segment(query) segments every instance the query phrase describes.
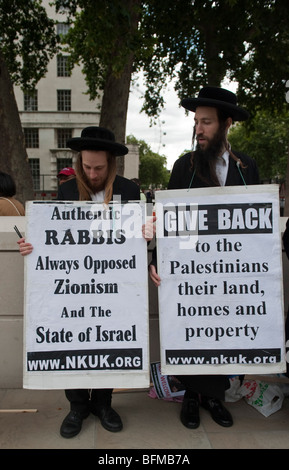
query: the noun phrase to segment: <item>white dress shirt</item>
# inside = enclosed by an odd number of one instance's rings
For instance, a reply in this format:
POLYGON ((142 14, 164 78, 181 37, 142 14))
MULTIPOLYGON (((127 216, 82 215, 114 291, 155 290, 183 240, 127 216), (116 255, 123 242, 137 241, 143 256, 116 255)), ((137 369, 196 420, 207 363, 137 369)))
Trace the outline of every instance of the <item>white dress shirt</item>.
POLYGON ((91 194, 92 201, 99 202, 103 202, 104 200, 104 192, 105 194, 104 190, 102 191, 100 191, 94 194, 91 194))
POLYGON ((217 156, 216 167, 216 174, 220 183, 221 186, 224 186, 226 181, 228 171, 229 163, 229 152, 225 151, 223 155, 218 157, 217 156))

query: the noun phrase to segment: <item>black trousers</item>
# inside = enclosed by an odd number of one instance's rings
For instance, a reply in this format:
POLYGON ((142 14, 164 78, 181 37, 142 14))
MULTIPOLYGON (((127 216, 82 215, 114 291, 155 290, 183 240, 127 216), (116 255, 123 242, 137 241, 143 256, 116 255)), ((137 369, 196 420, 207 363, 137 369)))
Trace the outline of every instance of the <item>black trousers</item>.
POLYGON ((186 391, 194 393, 200 394, 207 397, 216 398, 220 400, 224 400, 225 396, 225 390, 229 388, 230 384, 229 380, 227 376, 219 375, 212 376, 200 375, 193 375, 195 376, 187 375, 183 375, 181 376, 177 376, 178 380, 186 387, 186 391))
POLYGON ((66 396, 70 403, 70 407, 71 411, 79 411, 80 413, 84 413, 88 412, 93 405, 106 405, 111 406, 112 394, 113 389, 68 389, 64 391, 66 396))

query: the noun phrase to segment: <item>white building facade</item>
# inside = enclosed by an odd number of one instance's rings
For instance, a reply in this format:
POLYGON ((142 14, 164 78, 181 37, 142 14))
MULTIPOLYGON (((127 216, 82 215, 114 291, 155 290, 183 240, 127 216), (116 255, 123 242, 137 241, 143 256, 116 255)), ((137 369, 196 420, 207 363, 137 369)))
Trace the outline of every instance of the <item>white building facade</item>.
MULTIPOLYGON (((68 56, 64 53, 59 53, 50 61, 46 76, 39 81, 33 94, 24 93, 19 87, 13 87, 25 138, 27 152, 33 176, 35 194, 35 198, 54 198, 57 193, 57 175, 61 168, 74 166, 77 155, 65 146, 68 138, 80 136, 81 130, 88 126, 99 125, 101 100, 90 100, 88 95, 84 76, 79 65, 75 66, 72 72, 68 73, 67 62, 68 56)), ((124 176, 128 178, 138 178, 139 158, 138 147, 134 145, 129 145, 129 153, 125 158, 124 176)), ((65 34, 68 27, 65 23, 65 16, 61 14, 56 14, 55 10, 49 4, 49 0, 43 0, 43 4, 47 10, 49 17, 57 21, 56 29, 59 34, 65 34)))

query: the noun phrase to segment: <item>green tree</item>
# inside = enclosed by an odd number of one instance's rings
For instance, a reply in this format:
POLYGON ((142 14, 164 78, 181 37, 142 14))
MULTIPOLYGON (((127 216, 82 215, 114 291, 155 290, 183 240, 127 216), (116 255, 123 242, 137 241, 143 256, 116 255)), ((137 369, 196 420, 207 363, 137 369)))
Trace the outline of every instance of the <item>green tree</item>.
POLYGON ((235 69, 229 71, 228 75, 230 79, 235 79, 239 84, 239 97, 242 103, 246 105, 252 115, 257 111, 266 109, 270 112, 278 111, 282 111, 285 103, 286 83, 288 79, 289 63, 289 30, 288 25, 289 3, 287 0, 264 1, 258 0, 253 2, 249 2, 247 14, 247 29, 249 40, 245 39, 245 55, 235 69))
POLYGON ((147 83, 146 100, 144 108, 148 114, 154 116, 157 111, 163 104, 161 91, 167 79, 172 76, 176 77, 176 91, 181 101, 184 96, 194 96, 205 85, 219 86, 229 70, 234 70, 239 64, 245 53, 244 42, 246 31, 247 12, 246 14, 247 1, 235 1, 223 0, 219 1, 187 0, 178 2, 170 0, 166 2, 155 0, 151 0, 146 14, 143 19, 143 29, 146 36, 155 38, 155 44, 150 53, 141 58, 141 62, 144 69, 147 83))
POLYGON ((155 188, 160 187, 166 188, 168 183, 169 177, 169 173, 166 167, 166 157, 158 154, 152 151, 149 145, 143 140, 138 140, 133 136, 127 136, 127 142, 131 144, 137 144, 139 148, 140 163, 139 170, 139 177, 142 190, 151 187, 155 188))
MULTIPOLYGON (((106 127, 112 130, 119 142, 125 142, 126 130, 126 121, 130 84, 137 52, 140 47, 141 41, 139 26, 142 0, 55 0, 56 8, 65 7, 65 13, 68 17, 68 22, 71 26, 69 31, 64 40, 67 45, 71 60, 71 67, 75 63, 82 63, 90 98, 94 99, 102 92, 102 101, 100 119, 100 126, 106 127)), ((123 174, 123 158, 117 158, 118 173, 123 174)))
POLYGON ((90 0, 54 0, 57 7, 64 6, 70 14, 71 30, 66 37, 73 62, 82 63, 88 86, 89 95, 94 98, 100 89, 104 91, 101 112, 101 125, 112 128, 120 142, 125 140, 126 117, 129 89, 133 73, 143 69, 146 81, 143 110, 155 121, 164 104, 163 92, 168 79, 176 78, 176 91, 179 97, 194 95, 206 84, 218 86, 226 76, 241 83, 238 92, 240 104, 247 105, 252 115, 260 104, 276 108, 284 103, 285 83, 288 67, 288 34, 287 21, 289 10, 288 0, 255 1, 243 0, 179 0, 90 0))
POLYGON ((258 165, 260 176, 263 181, 284 181, 285 179, 288 156, 289 128, 289 113, 286 109, 284 112, 272 117, 271 113, 267 111, 259 111, 255 116, 249 129, 244 123, 239 123, 233 127, 229 133, 228 139, 232 147, 249 155, 255 159, 258 165))
POLYGON ((47 17, 46 11, 38 0, 0 0, 0 29, 1 33, 0 52, 0 169, 14 176, 17 188, 17 195, 22 202, 33 198, 33 184, 19 115, 13 89, 13 84, 21 85, 26 90, 33 89, 40 78, 44 76, 49 60, 56 51, 56 38, 53 21, 47 17))
POLYGON ((289 51, 289 33, 288 24, 289 4, 288 0, 257 0, 253 2, 246 0, 199 0, 191 1, 183 0, 178 2, 169 0, 150 0, 142 22, 143 34, 147 37, 153 37, 155 41, 150 54, 146 54, 141 60, 147 80, 145 111, 154 115, 159 106, 163 104, 161 91, 166 79, 171 76, 176 76, 176 90, 180 99, 186 96, 193 96, 206 84, 219 87, 225 77, 239 82, 238 95, 240 104, 246 105, 252 115, 256 107, 260 109, 265 107, 279 109, 284 105, 285 83, 288 79, 289 51))

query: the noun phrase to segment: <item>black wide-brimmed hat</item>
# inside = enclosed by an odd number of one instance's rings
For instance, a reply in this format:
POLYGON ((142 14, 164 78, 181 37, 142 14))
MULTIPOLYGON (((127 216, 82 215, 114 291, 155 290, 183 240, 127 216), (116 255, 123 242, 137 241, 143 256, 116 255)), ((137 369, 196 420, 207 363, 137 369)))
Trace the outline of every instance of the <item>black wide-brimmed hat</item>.
POLYGON ((116 156, 118 155, 120 156, 128 154, 128 148, 122 144, 116 142, 115 139, 114 133, 109 130, 105 128, 94 126, 83 128, 81 133, 81 137, 70 138, 67 142, 67 146, 73 150, 79 151, 86 150, 105 150, 109 151, 116 156))
POLYGON ((237 105, 237 99, 236 95, 232 92, 228 90, 222 88, 216 87, 211 87, 207 86, 200 90, 197 98, 187 98, 183 99, 181 103, 184 108, 190 111, 196 111, 196 108, 201 106, 206 107, 214 107, 222 110, 230 117, 235 121, 243 121, 249 119, 249 113, 244 109, 237 105))

